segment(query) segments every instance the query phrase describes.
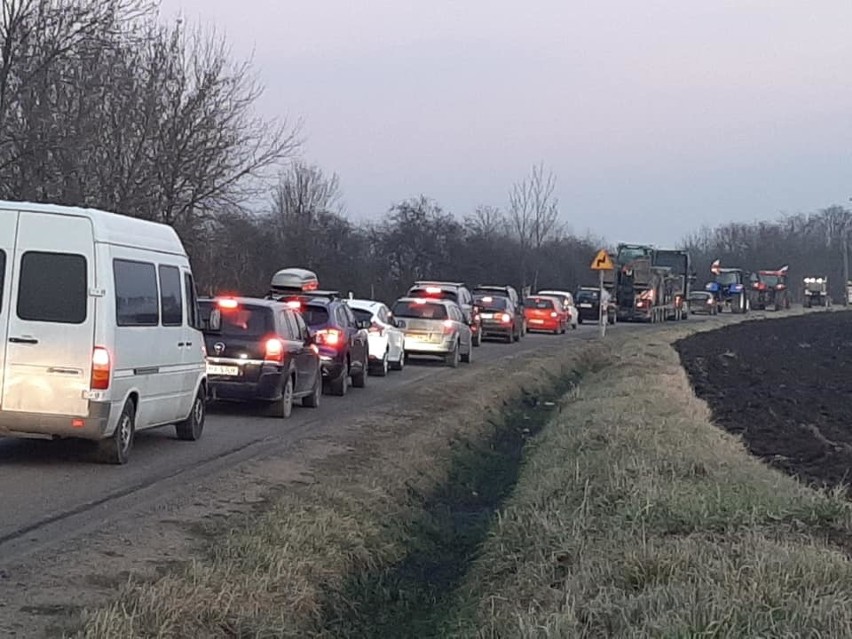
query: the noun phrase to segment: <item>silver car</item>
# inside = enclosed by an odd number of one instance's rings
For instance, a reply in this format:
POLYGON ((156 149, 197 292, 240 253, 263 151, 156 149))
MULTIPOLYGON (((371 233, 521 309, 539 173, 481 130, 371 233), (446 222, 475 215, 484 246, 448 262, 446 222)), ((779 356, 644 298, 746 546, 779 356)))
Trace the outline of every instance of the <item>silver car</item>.
POLYGON ((472 362, 473 342, 472 332, 459 305, 450 300, 409 297, 403 297, 394 304, 392 311, 396 327, 404 332, 404 350, 407 355, 441 356, 450 367, 457 367, 460 361, 467 363, 472 362))

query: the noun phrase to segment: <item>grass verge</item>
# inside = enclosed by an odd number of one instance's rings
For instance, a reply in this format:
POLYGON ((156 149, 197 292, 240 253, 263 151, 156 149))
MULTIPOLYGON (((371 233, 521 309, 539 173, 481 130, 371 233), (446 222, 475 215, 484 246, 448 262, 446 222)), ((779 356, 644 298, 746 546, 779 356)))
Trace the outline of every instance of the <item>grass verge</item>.
POLYGON ((683 336, 676 331, 615 342, 612 365, 586 379, 570 409, 552 421, 529 447, 520 479, 459 591, 456 607, 442 629, 446 636, 473 637, 828 637, 852 636, 852 564, 847 553, 852 517, 850 506, 838 493, 816 493, 750 457, 739 440, 712 425, 706 405, 695 398, 667 335, 683 336))
POLYGON ((358 419, 349 449, 316 464, 311 485, 290 485, 271 496, 266 509, 250 517, 238 516, 205 530, 206 552, 154 582, 131 582, 111 605, 85 614, 78 637, 274 637, 374 636, 375 627, 383 628, 382 636, 427 636, 438 631, 454 598, 447 596, 461 580, 491 521, 490 517, 514 483, 523 442, 535 428, 517 421, 541 410, 541 399, 587 371, 598 370, 606 363, 606 350, 602 345, 573 343, 560 349, 524 353, 508 360, 461 370, 427 388, 404 391, 396 403, 358 419))

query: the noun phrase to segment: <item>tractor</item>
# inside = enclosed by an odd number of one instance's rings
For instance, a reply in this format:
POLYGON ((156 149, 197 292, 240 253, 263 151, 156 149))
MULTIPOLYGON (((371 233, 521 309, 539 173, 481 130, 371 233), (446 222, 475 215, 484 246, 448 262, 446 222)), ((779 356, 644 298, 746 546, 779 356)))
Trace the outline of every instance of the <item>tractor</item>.
POLYGON ((804 280, 804 308, 810 308, 816 306, 830 307, 831 301, 828 292, 828 277, 806 277, 804 280))
POLYGON ((790 298, 786 280, 788 268, 786 265, 777 270, 761 270, 751 275, 751 295, 752 299, 751 306, 756 309, 764 310, 771 309, 776 311, 790 308, 790 298))
POLYGON ((748 273, 744 270, 739 268, 722 268, 718 259, 711 265, 712 280, 706 284, 705 290, 712 293, 716 301, 718 311, 722 312, 726 307, 733 313, 747 313, 750 308, 750 302, 747 290, 748 273))

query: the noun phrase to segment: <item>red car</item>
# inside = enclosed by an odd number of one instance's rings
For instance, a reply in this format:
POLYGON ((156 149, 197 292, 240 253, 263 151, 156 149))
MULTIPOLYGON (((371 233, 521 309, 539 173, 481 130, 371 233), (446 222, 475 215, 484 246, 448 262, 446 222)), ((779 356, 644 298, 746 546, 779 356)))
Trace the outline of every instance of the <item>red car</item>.
POLYGON ((524 298, 524 314, 526 319, 528 331, 541 331, 552 332, 556 334, 565 333, 570 320, 569 314, 559 299, 544 295, 538 295, 524 298))

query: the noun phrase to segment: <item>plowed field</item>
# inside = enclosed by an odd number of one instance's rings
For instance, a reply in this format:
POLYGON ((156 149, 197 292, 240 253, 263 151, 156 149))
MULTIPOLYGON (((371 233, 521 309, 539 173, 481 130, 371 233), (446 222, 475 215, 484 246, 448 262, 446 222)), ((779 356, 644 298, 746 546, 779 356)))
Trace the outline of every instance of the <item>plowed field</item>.
POLYGON ((767 321, 746 322, 715 331, 700 333, 680 341, 675 345, 698 396, 709 403, 716 423, 730 432, 741 435, 752 453, 784 471, 812 484, 832 486, 842 483, 852 483, 852 312, 821 312, 803 316, 767 321))

